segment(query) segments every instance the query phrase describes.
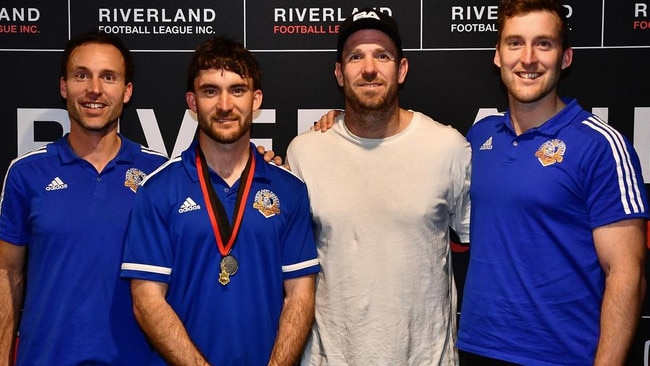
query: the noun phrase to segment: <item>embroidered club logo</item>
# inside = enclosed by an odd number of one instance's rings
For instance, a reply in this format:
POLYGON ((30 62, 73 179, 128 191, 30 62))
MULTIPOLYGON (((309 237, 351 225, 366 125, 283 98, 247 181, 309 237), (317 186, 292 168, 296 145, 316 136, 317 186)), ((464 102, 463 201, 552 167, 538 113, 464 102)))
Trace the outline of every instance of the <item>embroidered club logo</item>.
POLYGON ((139 186, 142 182, 146 176, 146 174, 140 170, 136 168, 131 168, 126 171, 124 186, 128 187, 134 192, 136 192, 139 186))
POLYGON ((542 144, 535 154, 539 161, 543 166, 548 166, 557 163, 561 163, 566 150, 566 144, 561 140, 557 139, 553 139, 546 142, 542 144))
POLYGON ((264 189, 257 192, 254 199, 253 208, 257 209, 261 214, 267 218, 280 214, 280 202, 278 197, 271 191, 267 189, 264 189))

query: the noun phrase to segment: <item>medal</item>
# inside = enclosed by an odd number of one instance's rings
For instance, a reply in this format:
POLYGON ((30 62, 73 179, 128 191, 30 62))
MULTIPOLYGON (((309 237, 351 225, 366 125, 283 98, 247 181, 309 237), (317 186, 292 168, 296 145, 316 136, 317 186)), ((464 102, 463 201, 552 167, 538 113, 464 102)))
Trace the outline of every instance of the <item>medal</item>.
POLYGON ((199 145, 196 146, 196 158, 195 160, 202 192, 208 209, 207 211, 213 231, 217 247, 220 253, 222 258, 220 262, 219 283, 224 286, 230 282, 230 276, 234 275, 238 269, 238 262, 236 258, 230 254, 234 244, 243 219, 246 204, 245 204, 251 188, 255 167, 255 160, 253 156, 254 152, 251 150, 246 166, 243 171, 240 179, 243 183, 238 192, 234 211, 232 226, 230 223, 224 208, 222 204, 217 196, 211 183, 207 164, 199 145))
POLYGON ((238 263, 235 257, 231 255, 226 255, 228 256, 223 257, 220 263, 220 267, 221 271, 219 275, 219 282, 223 285, 227 285, 230 281, 230 277, 236 273, 238 269, 238 263))

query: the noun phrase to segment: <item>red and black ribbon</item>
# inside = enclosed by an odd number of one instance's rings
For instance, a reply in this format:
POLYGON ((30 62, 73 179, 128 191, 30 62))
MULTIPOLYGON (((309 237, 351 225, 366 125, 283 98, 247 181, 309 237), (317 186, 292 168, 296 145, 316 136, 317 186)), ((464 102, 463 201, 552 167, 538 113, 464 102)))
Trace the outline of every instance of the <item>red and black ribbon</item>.
POLYGON ((231 226, 224 208, 215 191, 210 179, 207 163, 198 143, 196 149, 196 163, 199 179, 205 202, 208 206, 208 213, 219 251, 223 257, 227 256, 231 251, 242 223, 247 199, 252 183, 255 167, 255 160, 253 156, 254 152, 251 149, 246 166, 243 171, 240 178, 240 187, 238 191, 233 218, 234 222, 231 226))

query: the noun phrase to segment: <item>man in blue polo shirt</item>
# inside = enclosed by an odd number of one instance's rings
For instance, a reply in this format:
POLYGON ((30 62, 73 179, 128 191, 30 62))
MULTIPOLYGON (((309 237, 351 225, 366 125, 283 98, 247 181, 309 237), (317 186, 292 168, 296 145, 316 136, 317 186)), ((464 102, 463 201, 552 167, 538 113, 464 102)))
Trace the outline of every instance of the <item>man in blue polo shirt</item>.
POLYGON ((118 120, 132 93, 133 64, 129 51, 118 38, 100 33, 88 33, 69 41, 63 53, 61 68, 60 94, 66 100, 70 121, 70 132, 58 140, 14 160, 8 169, 2 196, 0 216, 0 364, 11 364, 16 332, 19 325, 20 339, 17 354, 17 365, 140 365, 148 358, 147 343, 133 316, 128 282, 119 278, 124 236, 135 192, 145 175, 167 160, 165 156, 147 149, 118 134, 118 120))
POLYGON ((635 331, 645 288, 644 262, 648 205, 638 157, 628 140, 596 116, 582 109, 575 100, 559 98, 557 88, 562 71, 571 65, 573 53, 568 41, 568 27, 563 6, 556 0, 505 0, 499 5, 497 22, 499 38, 494 59, 508 92, 509 107, 506 113, 488 117, 476 123, 466 135, 472 146, 471 219, 471 253, 462 306, 458 344, 462 365, 622 365, 635 331))
POLYGON ((136 317, 156 350, 151 364, 206 365, 293 365, 298 359, 314 317, 315 275, 319 270, 306 188, 302 181, 284 169, 265 163, 249 141, 253 113, 262 103, 259 67, 256 60, 240 43, 216 36, 199 46, 190 64, 186 98, 189 108, 197 114, 199 125, 198 139, 185 151, 146 179, 138 194, 129 228, 121 276, 131 278, 136 317))

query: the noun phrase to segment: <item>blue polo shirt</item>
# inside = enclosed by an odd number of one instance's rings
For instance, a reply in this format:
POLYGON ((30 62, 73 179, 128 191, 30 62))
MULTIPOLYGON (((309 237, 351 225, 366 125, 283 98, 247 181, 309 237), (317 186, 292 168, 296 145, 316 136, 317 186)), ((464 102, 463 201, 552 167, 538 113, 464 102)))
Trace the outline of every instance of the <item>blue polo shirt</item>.
MULTIPOLYGON (((231 254, 238 259, 239 269, 226 286, 218 282, 221 256, 216 244, 205 201, 201 189, 195 161, 196 141, 178 158, 173 159, 160 170, 149 177, 138 193, 128 234, 121 276, 168 283, 167 300, 182 321, 192 340, 211 363, 217 365, 267 365, 276 336, 284 298, 282 281, 316 273, 319 269, 306 187, 301 180, 286 170, 264 162, 261 155, 254 153, 256 164, 252 185, 246 204, 242 224, 231 254)), ((230 187, 215 173, 210 171, 210 180, 231 221, 240 181, 230 187)), ((164 365, 164 361, 156 354, 152 364, 164 365)))
POLYGON ((9 167, 5 180, 0 215, 0 239, 13 244, 27 247, 26 290, 20 329, 20 340, 17 358, 17 365, 67 365, 90 364, 134 365, 143 363, 147 356, 147 342, 134 319, 129 282, 118 278, 127 223, 138 183, 150 172, 167 160, 163 155, 143 147, 121 136, 121 147, 116 157, 99 174, 91 164, 77 156, 69 147, 67 136, 14 160, 9 167))
POLYGON ((581 108, 575 100, 568 101, 565 108, 544 124, 518 136, 514 133, 509 113, 486 117, 471 128, 467 136, 473 151, 472 161, 470 262, 463 296, 458 345, 459 349, 489 357, 527 365, 580 365, 593 364, 599 333, 600 310, 604 286, 604 275, 595 250, 592 232, 595 228, 625 219, 648 218, 648 205, 639 160, 629 141, 597 117, 581 108))

